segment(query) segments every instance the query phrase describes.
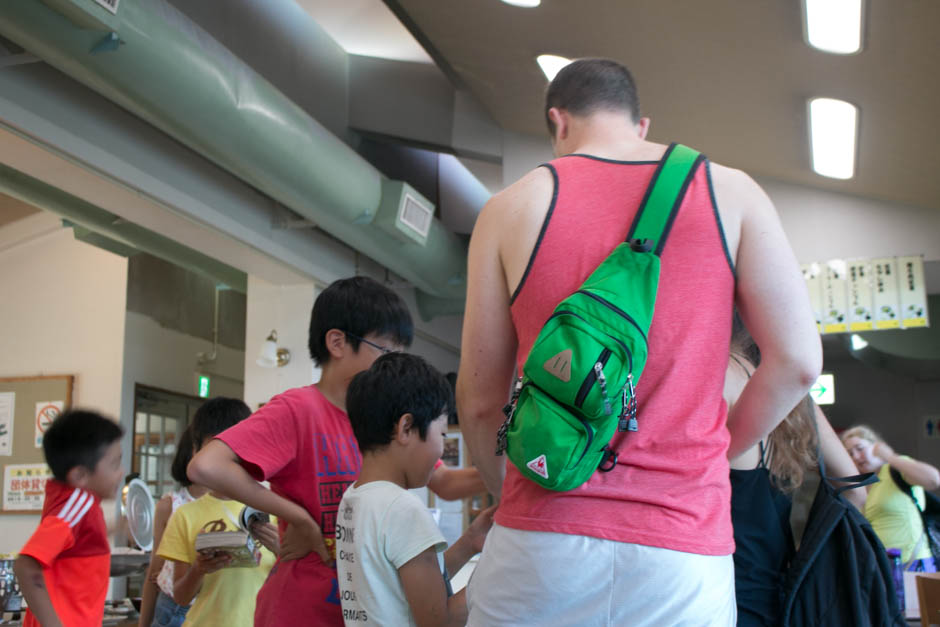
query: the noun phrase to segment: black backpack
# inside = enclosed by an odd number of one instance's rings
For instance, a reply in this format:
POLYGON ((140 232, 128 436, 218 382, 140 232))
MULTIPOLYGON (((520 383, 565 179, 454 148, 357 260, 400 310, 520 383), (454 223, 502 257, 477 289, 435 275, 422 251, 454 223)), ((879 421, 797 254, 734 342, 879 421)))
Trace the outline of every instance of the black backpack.
POLYGON ((911 498, 921 517, 930 551, 940 566, 940 498, 924 489, 925 501, 925 506, 922 511, 914 495, 912 486, 906 481, 897 469, 889 466, 890 476, 897 486, 911 498))
POLYGON ((822 457, 819 455, 820 484, 811 508, 800 546, 784 577, 784 597, 781 625, 786 627, 833 626, 869 627, 880 626, 902 627, 906 625, 903 614, 903 608, 899 608, 891 567, 884 548, 870 524, 842 495, 845 490, 868 485, 879 481, 874 472, 834 480, 848 484, 835 489, 829 482, 822 457))

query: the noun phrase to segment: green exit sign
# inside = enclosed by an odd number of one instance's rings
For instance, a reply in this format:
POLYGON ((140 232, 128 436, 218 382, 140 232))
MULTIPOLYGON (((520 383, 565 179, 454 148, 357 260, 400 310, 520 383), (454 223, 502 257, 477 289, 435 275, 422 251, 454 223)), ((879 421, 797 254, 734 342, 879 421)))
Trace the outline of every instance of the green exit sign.
POLYGON ((819 405, 825 405, 834 404, 835 400, 834 381, 834 375, 829 373, 822 373, 810 389, 810 394, 813 400, 819 405))
POLYGON ((206 398, 209 396, 210 386, 210 377, 202 375, 198 377, 197 389, 199 397, 206 398))

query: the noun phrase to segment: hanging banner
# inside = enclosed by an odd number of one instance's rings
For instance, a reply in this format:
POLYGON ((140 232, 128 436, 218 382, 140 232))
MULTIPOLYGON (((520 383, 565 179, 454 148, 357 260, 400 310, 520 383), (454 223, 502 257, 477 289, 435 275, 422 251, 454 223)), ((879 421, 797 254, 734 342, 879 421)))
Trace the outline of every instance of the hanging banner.
POLYGON ((836 259, 827 261, 824 268, 823 286, 824 302, 823 333, 838 333, 848 331, 847 263, 843 260, 836 259))
POLYGON ((802 264, 801 269, 808 289, 811 305, 817 326, 818 331, 822 332, 823 292, 822 283, 822 268, 818 263, 802 264))
POLYGON ((848 264, 849 319, 849 330, 854 332, 859 331, 868 331, 874 329, 873 310, 872 271, 870 262, 866 260, 857 260, 848 264))
POLYGON ((898 276, 898 285, 900 296, 900 303, 901 323, 904 328, 915 328, 929 326, 927 301, 923 268, 923 257, 918 255, 901 257, 897 258, 898 276))
POLYGON ((872 261, 875 288, 874 292, 875 324, 875 329, 895 329, 900 328, 900 301, 898 287, 898 276, 896 258, 879 258, 872 261))

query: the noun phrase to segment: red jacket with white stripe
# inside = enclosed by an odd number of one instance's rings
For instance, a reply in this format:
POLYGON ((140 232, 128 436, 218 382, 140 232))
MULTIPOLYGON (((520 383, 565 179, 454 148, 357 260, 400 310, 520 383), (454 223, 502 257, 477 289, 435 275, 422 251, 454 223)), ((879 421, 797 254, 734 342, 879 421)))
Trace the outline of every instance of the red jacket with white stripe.
MULTIPOLYGON (((70 627, 101 627, 110 571, 110 550, 105 522, 99 499, 94 493, 51 479, 46 483, 46 492, 40 524, 19 554, 34 557, 42 566, 45 581, 52 603, 61 622, 70 627)), ((24 627, 39 626, 38 620, 27 610, 24 627)))

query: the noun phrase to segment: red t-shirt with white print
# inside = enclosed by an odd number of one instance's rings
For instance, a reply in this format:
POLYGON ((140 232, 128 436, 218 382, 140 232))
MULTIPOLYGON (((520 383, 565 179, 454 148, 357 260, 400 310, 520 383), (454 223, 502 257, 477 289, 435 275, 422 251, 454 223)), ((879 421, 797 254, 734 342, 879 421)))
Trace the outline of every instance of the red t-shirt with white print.
MULTIPOLYGON (((359 477, 361 458, 356 440, 346 413, 328 401, 314 385, 289 390, 275 397, 250 417, 217 436, 237 454, 246 470, 257 480, 267 480, 275 493, 304 507, 320 526, 328 549, 335 556, 335 530, 336 516, 344 491, 359 477)), ((302 623, 314 625, 343 625, 336 569, 323 563, 315 552, 297 560, 278 560, 258 595, 255 613, 255 626, 280 626, 302 623)), ((287 524, 282 520, 278 525, 282 535, 287 524)))

